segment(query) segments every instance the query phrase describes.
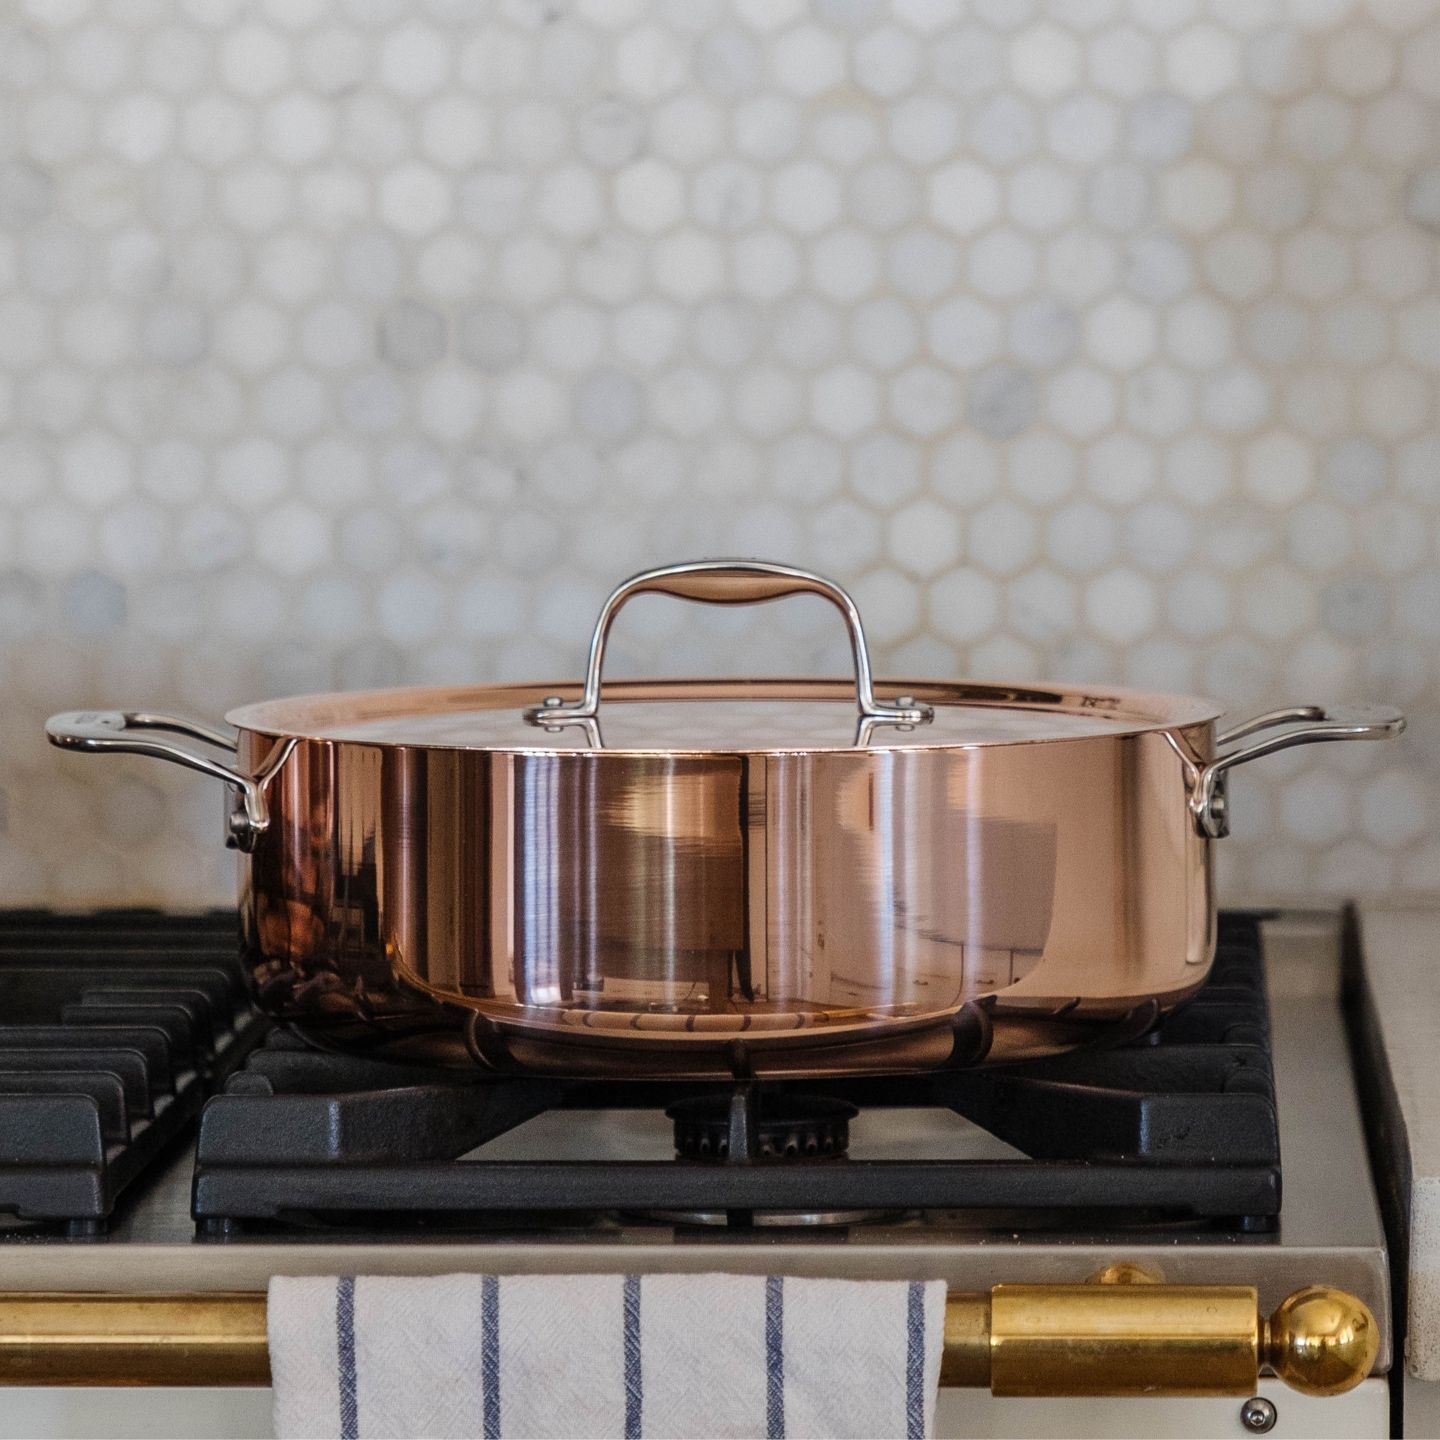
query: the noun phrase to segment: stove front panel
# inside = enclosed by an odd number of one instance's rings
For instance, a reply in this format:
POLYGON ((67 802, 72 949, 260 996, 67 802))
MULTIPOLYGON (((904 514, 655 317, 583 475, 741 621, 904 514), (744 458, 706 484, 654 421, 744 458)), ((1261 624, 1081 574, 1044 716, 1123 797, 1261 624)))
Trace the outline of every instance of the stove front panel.
MULTIPOLYGON (((268 1440, 272 1435, 270 1390, 227 1388, 113 1390, 96 1388, 33 1387, 6 1390, 0 1416, 0 1440, 30 1440, 38 1436, 84 1439, 188 1440, 193 1437, 231 1437, 235 1440, 268 1440)), ((1239 1415, 1244 1401, 1235 1397, 1152 1400, 1050 1400, 996 1399, 979 1390, 941 1389, 936 1415, 936 1440, 969 1440, 973 1437, 1112 1437, 1116 1440, 1203 1440, 1248 1435, 1239 1415)), ((1258 1393, 1276 1406, 1276 1424, 1268 1433, 1275 1440, 1339 1440, 1343 1437, 1377 1437, 1387 1434, 1388 1384, 1377 1377, 1342 1397, 1315 1400, 1277 1386, 1263 1385, 1258 1393)))

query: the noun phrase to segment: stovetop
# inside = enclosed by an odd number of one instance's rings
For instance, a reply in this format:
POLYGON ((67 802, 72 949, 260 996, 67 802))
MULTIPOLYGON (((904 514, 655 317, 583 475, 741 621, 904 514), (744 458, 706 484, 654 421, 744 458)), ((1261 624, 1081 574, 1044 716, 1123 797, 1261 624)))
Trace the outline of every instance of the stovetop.
POLYGON ((438 1082, 433 1071, 320 1052, 285 1032, 274 1032, 205 1108, 198 1135, 194 1212, 206 1235, 230 1238, 257 1224, 462 1223, 564 1223, 576 1213, 619 1211, 694 1225, 835 1224, 936 1209, 990 1212, 1014 1228, 1065 1232, 1097 1222, 1205 1226, 1243 1233, 1273 1229, 1280 1209, 1280 1164, 1259 916, 1232 913, 1222 919, 1215 963, 1204 989, 1183 1009, 1156 1025, 1153 1005, 1140 1006, 1110 1032, 1104 1046, 1002 1069, 941 1069, 912 1074, 760 1082, 742 1073, 727 1084, 605 1080, 569 1081, 482 1072, 438 1082), (885 1117, 912 1111, 918 1128, 913 1154, 885 1154, 885 1117), (622 1145, 597 1150, 590 1138, 592 1116, 617 1113, 631 1119, 622 1145), (965 1120, 1006 1146, 1004 1153, 970 1153, 954 1144, 965 1120), (850 1143, 850 1121, 881 1118, 850 1143), (528 1123, 553 1114, 560 1123, 538 1131, 528 1123))
MULTIPOLYGON (((274 1273, 509 1271, 784 1269, 794 1274, 934 1275, 967 1290, 1003 1281, 1084 1279, 1113 1258, 1154 1263, 1170 1281, 1257 1284, 1267 1304, 1317 1279, 1352 1291, 1381 1316, 1389 1309, 1385 1254, 1337 1000, 1340 916, 1299 912, 1229 920, 1210 1003, 1180 1014, 1173 1034, 1012 1074, 849 1081, 831 1088, 830 1097, 859 1106, 848 1122, 848 1157, 736 1164, 710 1158, 675 1161, 676 1122, 635 1086, 504 1097, 469 1087, 430 1088, 420 1126, 385 1113, 396 1092, 374 1097, 372 1067, 310 1052, 285 1035, 266 1040, 243 998, 194 972, 223 972, 234 917, 189 917, 184 936, 154 948, 162 917, 93 917, 80 945, 59 918, 10 914, 0 925, 0 973, 108 964, 188 973, 129 977, 143 988, 208 993, 146 997, 172 1024, 188 1013, 193 1080, 175 1118, 155 1140, 153 1115, 129 1126, 151 1150, 114 1188, 106 1235, 76 1240, 94 1226, 18 1225, 0 1243, 0 1288, 93 1288, 101 1251, 108 1287, 258 1288, 274 1273), (871 1212, 863 1222, 800 1225, 755 1211, 871 1212), (355 1197, 377 1172, 403 1216, 369 1211, 355 1197), (636 1173, 683 1178, 633 1199, 613 1187, 636 1173), (281 1156, 261 1150, 270 1107, 288 1111, 281 1156), (1186 1184, 1185 1203, 1159 1202, 1149 1188, 1166 1168, 1186 1184), (195 1157, 194 1098, 202 1088, 227 1090, 211 1104, 195 1157), (1266 985, 1240 945, 1249 929, 1264 940, 1266 985), (1137 1103, 1137 1074, 1147 1065, 1168 1082, 1137 1103), (344 1134, 361 1138, 341 1165, 324 1148, 344 1134), (130 935, 118 957, 97 938, 106 925, 130 935), (1034 1107, 1057 1087, 1065 1108, 1048 1121, 1034 1107), (1070 1143, 1086 1111, 1102 1143, 1070 1143), (1212 1118, 1186 1121, 1185 1106, 1201 1095, 1212 1118), (853 1176, 825 1193, 802 1177, 853 1176), (1267 988, 1274 1085, 1264 1060, 1267 988), (1217 1177, 1244 1199, 1205 1193, 1217 1177), (1057 1153, 1053 1160, 1028 1160, 1018 1146, 1057 1153), (1280 1206, 1275 1139, 1283 1156, 1284 1202, 1280 1206), (1218 1045, 1227 1059, 1205 1061, 1198 1052, 1218 1045), (542 1193, 558 1175, 563 1193, 542 1193)), ((780 1097, 740 1087, 693 1132, 730 1142, 780 1097)), ((105 1153, 125 1165, 116 1098, 90 1077, 77 1088, 90 1108, 110 1106, 105 1153)), ((154 1029, 106 979, 88 978, 90 1006, 122 1006, 106 1023, 154 1029)), ((0 1115, 33 1100, 0 1077, 0 1115)), ((11 1170, 0 1162, 0 1200, 10 1205, 11 1170)), ((820 1130, 779 1130, 802 1146, 820 1130)), ((20 1020, 39 1023, 33 994, 20 1020)), ((431 1084, 431 1075, 388 1075, 431 1084)))

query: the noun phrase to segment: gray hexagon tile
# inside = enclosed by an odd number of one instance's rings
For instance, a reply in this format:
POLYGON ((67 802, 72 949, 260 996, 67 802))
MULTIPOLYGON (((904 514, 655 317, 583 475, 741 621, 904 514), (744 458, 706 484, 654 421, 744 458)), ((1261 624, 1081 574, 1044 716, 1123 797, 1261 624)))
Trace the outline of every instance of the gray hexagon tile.
MULTIPOLYGON (((64 760, 42 744, 44 715, 79 704, 142 704, 216 716, 243 699, 314 688, 575 674, 599 599, 628 570, 697 553, 759 553, 832 571, 861 599, 882 670, 1027 680, 1048 676, 1207 692, 1237 711, 1276 702, 1388 697, 1415 712, 1403 743, 1281 756, 1236 780, 1236 833, 1220 862, 1229 901, 1440 890, 1440 419, 1435 412, 1440 350, 1440 10, 1420 0, 1125 0, 804 4, 804 0, 522 0, 478 8, 443 0, 18 0, 0 10, 0 902, 223 899, 232 881, 208 787, 160 767, 64 760)), ((846 647, 823 606, 716 616, 647 600, 626 614, 614 660, 628 670, 841 669, 846 647)))

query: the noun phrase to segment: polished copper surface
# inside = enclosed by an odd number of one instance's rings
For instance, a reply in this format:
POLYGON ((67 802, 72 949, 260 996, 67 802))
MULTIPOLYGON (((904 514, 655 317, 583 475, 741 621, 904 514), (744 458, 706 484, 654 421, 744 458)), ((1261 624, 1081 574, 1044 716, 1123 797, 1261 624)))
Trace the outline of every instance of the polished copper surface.
MULTIPOLYGON (((351 1042, 364 1038, 430 1051, 456 1048, 471 1011, 470 1048, 493 1062, 574 1073, 642 1067, 687 1074, 725 1073, 735 1062, 735 1041, 760 1072, 942 1063, 951 1052, 950 1021, 968 1001, 982 1001, 994 1035, 992 1060, 1071 1046, 1094 1023, 1117 1021, 1151 1001, 1173 1007, 1203 981, 1214 943, 1209 842, 1197 832, 1185 800, 1213 745, 1209 721, 1171 729, 1086 733, 1045 743, 860 747, 754 753, 529 752, 301 739, 268 786, 272 826, 243 866, 247 942, 267 1007, 351 1042), (414 1007, 417 995, 449 1002, 450 1012, 414 1007), (486 1045, 492 1025, 509 1039, 486 1045)), ((244 731, 241 768, 260 768, 280 737, 244 731)), ((610 687, 618 709, 675 689, 638 683, 610 687)), ((691 705, 710 705, 736 686, 693 683, 691 705)), ((774 700, 793 692, 796 682, 763 681, 742 688, 774 700)), ((944 708, 946 686, 907 687, 944 708)))

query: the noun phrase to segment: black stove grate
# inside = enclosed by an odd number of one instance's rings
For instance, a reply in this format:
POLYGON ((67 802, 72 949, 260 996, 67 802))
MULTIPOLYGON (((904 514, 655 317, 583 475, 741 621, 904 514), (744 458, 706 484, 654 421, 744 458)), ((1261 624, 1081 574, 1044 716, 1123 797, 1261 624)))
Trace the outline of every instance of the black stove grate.
POLYGON ((1273 1227, 1281 1201, 1279 1147, 1259 916, 1228 912, 1221 919, 1219 950, 1208 984, 1183 1010, 1123 1044, 1002 1069, 726 1086, 638 1081, 568 1081, 490 1076, 436 1083, 433 1072, 315 1051, 276 1031, 204 1110, 197 1148, 193 1211, 203 1234, 233 1235, 249 1224, 329 1218, 363 1226, 384 1218, 608 1211, 720 1212, 742 1225, 761 1212, 972 1210, 1199 1219, 1242 1232, 1273 1227), (960 1113, 1024 1153, 1017 1159, 858 1160, 837 1155, 772 1159, 774 1129, 765 1119, 803 1097, 868 1107, 933 1107, 960 1113), (723 1144, 712 1127, 706 1151, 665 1160, 487 1160, 484 1144, 547 1110, 679 1109, 683 1130, 687 1103, 707 1094, 722 1112, 723 1144))
POLYGON ((181 915, 131 909, 68 914, 34 910, 0 911, 0 1212, 24 1221, 59 1222, 76 1237, 101 1234, 120 1194, 162 1150, 198 1117, 205 1095, 223 1081, 265 1029, 246 996, 238 960, 234 911, 181 915))

